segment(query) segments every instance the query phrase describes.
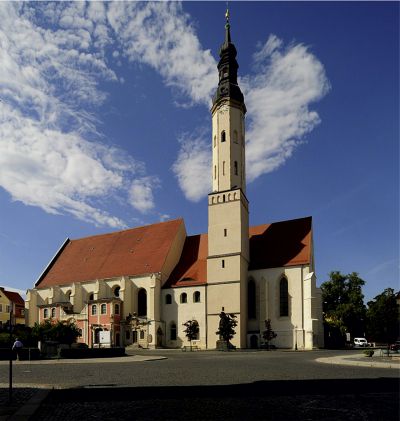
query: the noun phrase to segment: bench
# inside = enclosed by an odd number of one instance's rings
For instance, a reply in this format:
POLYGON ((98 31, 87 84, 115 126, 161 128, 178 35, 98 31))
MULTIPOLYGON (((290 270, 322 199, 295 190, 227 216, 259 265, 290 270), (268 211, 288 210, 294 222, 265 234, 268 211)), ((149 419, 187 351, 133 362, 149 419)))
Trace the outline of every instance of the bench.
POLYGON ((191 345, 193 346, 184 346, 182 347, 182 351, 186 352, 187 351, 198 351, 200 350, 199 346, 195 345, 191 345))

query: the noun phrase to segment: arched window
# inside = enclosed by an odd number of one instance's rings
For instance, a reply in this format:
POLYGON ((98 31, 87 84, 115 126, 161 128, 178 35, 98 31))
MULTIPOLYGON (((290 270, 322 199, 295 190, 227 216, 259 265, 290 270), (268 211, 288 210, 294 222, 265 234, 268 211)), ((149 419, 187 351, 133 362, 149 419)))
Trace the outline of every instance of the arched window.
POLYGON ((187 303, 187 295, 186 293, 182 293, 180 296, 180 302, 183 303, 187 303))
POLYGON ((285 317, 289 315, 289 305, 288 286, 288 282, 287 280, 284 276, 280 281, 280 287, 279 285, 280 291, 280 315, 281 317, 285 317))
POLYGON ((248 318, 251 319, 256 319, 256 288, 255 283, 253 280, 249 280, 248 285, 248 318))
POLYGON ((101 314, 106 314, 107 312, 107 307, 105 303, 103 303, 102 305, 101 303, 101 308, 100 310, 101 314))
POLYGON ((53 308, 51 310, 51 317, 54 318, 56 317, 56 310, 57 309, 53 308))
POLYGON ((120 313, 120 306, 119 304, 115 304, 114 309, 114 314, 119 315, 120 313))
POLYGON ((223 131, 221 133, 221 142, 225 142, 226 140, 226 133, 227 132, 223 131))
POLYGON ((170 339, 171 341, 175 341, 177 338, 176 324, 173 322, 171 322, 170 327, 170 339))
POLYGON ((193 295, 193 302, 198 303, 200 302, 200 298, 201 296, 199 291, 195 291, 193 295))
POLYGON ((138 293, 138 316, 146 316, 147 314, 147 294, 145 289, 141 288, 138 293))
POLYGON ((70 302, 71 298, 71 294, 72 292, 73 291, 69 290, 65 293, 66 299, 66 300, 70 302))
POLYGON ((238 175, 238 162, 236 161, 234 161, 234 174, 237 175, 238 175))
POLYGON ((92 315, 96 315, 97 313, 97 305, 92 305, 91 312, 92 315))
POLYGON ((46 307, 44 310, 44 318, 48 318, 49 316, 49 311, 46 307))
POLYGON ((172 298, 171 294, 167 294, 165 298, 166 305, 167 304, 171 304, 172 302, 172 298))
POLYGON ((118 286, 114 288, 114 295, 115 297, 119 297, 120 295, 120 287, 118 286))
POLYGON ((238 143, 238 133, 235 129, 233 134, 234 142, 237 143, 238 143))

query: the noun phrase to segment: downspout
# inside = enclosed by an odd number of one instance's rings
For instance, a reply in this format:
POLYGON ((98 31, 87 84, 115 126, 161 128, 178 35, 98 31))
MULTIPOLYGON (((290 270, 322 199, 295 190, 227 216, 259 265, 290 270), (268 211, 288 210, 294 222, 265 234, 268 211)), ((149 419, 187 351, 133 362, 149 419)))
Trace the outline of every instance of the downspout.
POLYGON ((205 288, 205 320, 206 338, 206 349, 208 349, 208 309, 207 304, 208 300, 207 296, 208 286, 206 283, 205 288))
POLYGON ((303 350, 305 347, 305 341, 304 322, 304 284, 303 271, 304 265, 301 265, 301 301, 302 299, 301 308, 302 308, 301 319, 302 334, 303 350))

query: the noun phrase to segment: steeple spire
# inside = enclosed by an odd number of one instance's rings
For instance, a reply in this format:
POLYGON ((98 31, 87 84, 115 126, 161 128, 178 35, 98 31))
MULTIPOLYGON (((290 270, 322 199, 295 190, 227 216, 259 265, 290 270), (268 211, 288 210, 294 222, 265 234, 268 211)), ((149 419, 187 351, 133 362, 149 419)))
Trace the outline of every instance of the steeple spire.
POLYGON ((230 15, 228 7, 225 14, 226 23, 225 26, 225 36, 224 43, 222 44, 219 52, 220 60, 218 64, 219 78, 218 87, 213 99, 213 105, 215 105, 224 98, 229 98, 242 104, 245 113, 246 111, 243 95, 238 85, 237 78, 237 71, 239 66, 236 60, 237 51, 231 40, 230 25, 230 15))

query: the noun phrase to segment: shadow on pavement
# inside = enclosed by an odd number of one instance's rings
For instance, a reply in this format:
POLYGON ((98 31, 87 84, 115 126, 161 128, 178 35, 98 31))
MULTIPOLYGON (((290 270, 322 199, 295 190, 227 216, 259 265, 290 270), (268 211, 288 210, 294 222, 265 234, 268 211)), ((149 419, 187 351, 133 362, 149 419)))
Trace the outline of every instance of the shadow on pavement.
POLYGON ((252 418, 259 419, 288 420, 296 419, 319 420, 374 420, 378 419, 391 420, 399 420, 399 378, 384 378, 372 379, 368 379, 264 381, 238 385, 206 386, 134 387, 97 387, 52 390, 32 419, 48 420, 57 419, 80 420, 85 418, 90 419, 112 420, 118 417, 135 420, 161 419, 181 420, 186 419, 197 420, 247 420, 252 418))

